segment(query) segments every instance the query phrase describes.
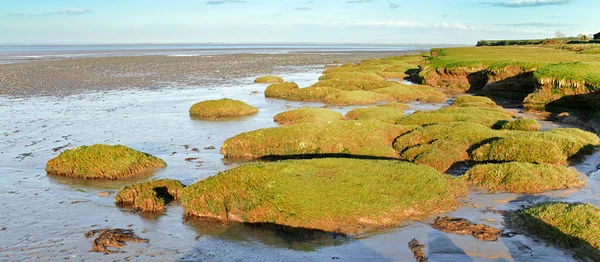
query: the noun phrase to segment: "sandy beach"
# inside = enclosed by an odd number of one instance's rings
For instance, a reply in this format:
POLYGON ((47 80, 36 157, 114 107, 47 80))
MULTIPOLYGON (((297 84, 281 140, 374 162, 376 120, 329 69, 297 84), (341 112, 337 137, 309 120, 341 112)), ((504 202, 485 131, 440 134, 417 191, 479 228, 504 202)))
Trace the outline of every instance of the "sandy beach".
POLYGON ((72 58, 63 60, 33 61, 0 65, 0 95, 16 96, 49 95, 60 96, 77 94, 84 92, 134 88, 152 88, 192 86, 216 86, 233 83, 241 78, 259 76, 269 74, 305 72, 303 68, 337 62, 342 63, 357 62, 370 58, 395 56, 416 53, 415 51, 383 51, 379 52, 310 53, 276 54, 247 54, 204 56, 165 56, 161 55, 143 56, 101 57, 72 58))

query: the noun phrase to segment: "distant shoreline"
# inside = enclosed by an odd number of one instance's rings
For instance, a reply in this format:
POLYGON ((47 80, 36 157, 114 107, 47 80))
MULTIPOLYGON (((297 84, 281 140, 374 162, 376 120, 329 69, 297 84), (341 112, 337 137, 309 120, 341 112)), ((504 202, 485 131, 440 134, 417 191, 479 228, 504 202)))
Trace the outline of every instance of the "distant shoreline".
POLYGON ((415 54, 427 49, 404 51, 323 52, 271 54, 233 54, 189 56, 141 55, 111 56, 33 60, 26 63, 16 63, 0 64, 0 96, 28 97, 33 96, 64 96, 88 92, 134 88, 188 87, 192 88, 221 86, 238 82, 243 78, 274 74, 294 73, 306 71, 308 67, 320 66, 333 63, 359 62, 365 59, 415 54))

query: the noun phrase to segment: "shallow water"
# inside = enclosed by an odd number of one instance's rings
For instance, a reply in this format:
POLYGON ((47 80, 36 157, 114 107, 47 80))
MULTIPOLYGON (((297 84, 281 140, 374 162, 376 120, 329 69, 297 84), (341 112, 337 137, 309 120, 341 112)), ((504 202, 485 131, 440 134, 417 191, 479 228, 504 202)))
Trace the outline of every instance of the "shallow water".
MULTIPOLYGON (((301 106, 322 107, 321 103, 294 102, 263 98, 264 85, 252 83, 252 79, 243 79, 240 83, 226 87, 183 89, 164 89, 156 91, 130 90, 86 94, 61 98, 39 97, 24 99, 0 98, 0 202, 3 208, 0 212, 0 261, 121 260, 127 257, 141 261, 205 260, 210 261, 414 261, 407 244, 414 237, 428 247, 424 250, 431 261, 572 261, 564 253, 524 236, 516 236, 493 242, 483 242, 468 236, 445 234, 422 223, 415 223, 353 239, 337 237, 292 237, 273 230, 242 225, 223 225, 207 222, 182 222, 183 207, 173 204, 163 214, 142 216, 117 207, 113 203, 114 192, 125 185, 151 178, 175 178, 188 185, 239 164, 223 160, 218 150, 224 140, 241 132, 276 126, 272 119, 275 114, 301 106), (169 167, 128 181, 111 182, 83 181, 45 175, 45 162, 67 148, 96 143, 123 144, 164 159, 169 167), (242 100, 259 108, 258 115, 222 122, 194 120, 189 117, 188 110, 194 102, 225 97, 242 100), (132 227, 140 237, 150 238, 150 243, 130 243, 123 249, 126 253, 106 256, 100 253, 88 253, 92 241, 83 237, 88 230, 106 227, 132 227), (198 158, 191 162, 185 158, 198 158), (204 149, 214 145, 214 150, 204 149)), ((517 209, 520 205, 547 197, 589 202, 599 206, 600 178, 597 174, 600 152, 596 152, 575 167, 592 177, 589 186, 581 190, 565 190, 534 196, 472 193, 469 198, 470 204, 448 214, 467 218, 496 227, 502 227, 502 216, 484 211, 488 207, 501 210, 517 209)), ((288 80, 295 81, 302 87, 316 82, 322 68, 307 68, 307 73, 284 76, 288 80)), ((444 105, 412 103, 409 112, 416 110, 432 110, 444 105)), ((344 113, 354 107, 331 108, 344 113)))

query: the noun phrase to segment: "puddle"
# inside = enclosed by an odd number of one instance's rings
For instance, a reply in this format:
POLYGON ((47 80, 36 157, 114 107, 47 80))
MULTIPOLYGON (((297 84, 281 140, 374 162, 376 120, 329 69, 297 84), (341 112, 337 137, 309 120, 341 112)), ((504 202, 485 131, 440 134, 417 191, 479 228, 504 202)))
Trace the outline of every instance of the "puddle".
MULTIPOLYGON (((187 260, 227 261, 244 260, 279 261, 412 261, 413 255, 407 244, 414 238, 426 246, 424 251, 431 261, 525 261, 572 260, 562 252, 522 236, 504 237, 494 242, 483 242, 468 236, 442 233, 423 223, 416 223, 356 238, 309 234, 303 238, 293 237, 274 230, 244 225, 222 225, 212 222, 182 224, 183 208, 175 203, 170 204, 163 214, 142 216, 117 207, 113 202, 114 192, 125 185, 153 178, 172 178, 190 184, 237 165, 239 161, 224 161, 218 150, 225 139, 245 131, 277 126, 272 120, 275 114, 302 106, 323 107, 321 103, 292 102, 265 98, 263 92, 267 85, 252 83, 253 79, 245 79, 243 84, 211 88, 147 90, 131 90, 84 94, 60 98, 44 97, 12 99, 4 97, 0 99, 0 196, 2 207, 0 214, 0 234, 0 260, 16 261, 25 260, 51 261, 60 260, 120 260, 128 257, 142 261, 187 260), (85 181, 45 175, 45 162, 66 149, 96 143, 123 144, 161 158, 167 162, 167 167, 127 181, 85 181), (225 97, 241 100, 259 108, 257 115, 221 122, 196 120, 189 117, 188 108, 198 101, 225 97), (127 253, 106 256, 100 253, 89 253, 92 243, 83 236, 89 229, 131 228, 142 238, 150 239, 150 243, 130 243, 122 249, 127 253)), ((502 215, 483 211, 488 209, 511 210, 541 197, 512 194, 487 195, 475 192, 468 197, 471 204, 445 215, 465 218, 497 228, 502 228, 502 215)), ((592 177, 588 186, 578 191, 558 191, 539 195, 546 197, 588 202, 600 206, 598 198, 600 174, 596 174, 600 156, 599 150, 575 166, 592 177)), ((285 79, 297 82, 301 87, 315 83, 322 69, 310 68, 308 73, 285 75, 285 79)), ((448 104, 429 104, 411 103, 410 113, 416 110, 433 110, 448 104)), ((343 114, 356 107, 330 107, 343 114)))

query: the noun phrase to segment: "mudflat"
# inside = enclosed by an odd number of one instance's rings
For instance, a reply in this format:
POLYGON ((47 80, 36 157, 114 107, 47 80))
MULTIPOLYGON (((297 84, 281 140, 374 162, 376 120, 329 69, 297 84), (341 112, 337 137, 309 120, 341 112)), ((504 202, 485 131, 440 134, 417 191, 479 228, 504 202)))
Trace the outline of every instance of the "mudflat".
POLYGON ((377 52, 311 53, 277 54, 246 54, 203 56, 171 56, 157 55, 139 56, 74 58, 59 60, 33 61, 0 65, 0 95, 21 96, 44 95, 60 96, 77 94, 83 92, 133 88, 148 88, 152 89, 173 86, 183 87, 188 86, 217 86, 232 83, 241 78, 280 72, 291 73, 305 71, 304 67, 328 64, 335 62, 343 63, 358 62, 365 59, 404 55, 417 52, 415 51, 383 51, 377 52))

